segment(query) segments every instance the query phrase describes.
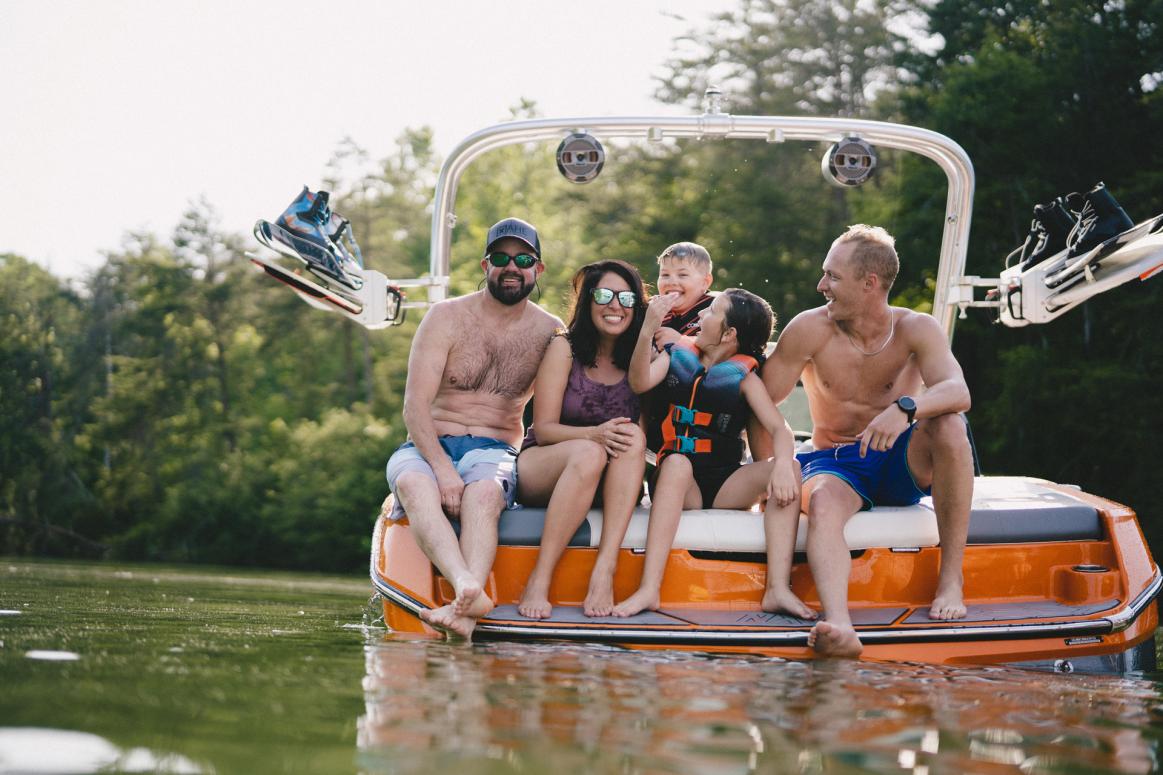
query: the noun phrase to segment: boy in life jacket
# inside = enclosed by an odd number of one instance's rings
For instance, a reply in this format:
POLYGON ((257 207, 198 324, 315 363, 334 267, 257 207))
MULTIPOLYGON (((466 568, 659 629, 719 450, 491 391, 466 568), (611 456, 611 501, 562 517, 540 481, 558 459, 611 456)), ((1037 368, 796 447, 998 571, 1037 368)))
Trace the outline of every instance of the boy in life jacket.
MULTIPOLYGON (((692 242, 681 242, 668 246, 657 258, 659 272, 656 284, 659 294, 674 297, 674 305, 664 317, 654 337, 655 354, 661 353, 666 345, 679 341, 683 337, 693 337, 698 333, 701 319, 700 313, 712 304, 714 297, 708 292, 713 279, 712 275, 713 263, 707 248, 692 242)), ((647 413, 647 449, 657 454, 661 440, 661 426, 670 405, 661 389, 653 392, 646 401, 647 413)))
MULTIPOLYGON (((713 302, 713 298, 708 292, 713 279, 712 274, 713 264, 709 253, 703 246, 690 242, 680 242, 667 247, 657 258, 659 270, 656 286, 660 294, 678 294, 677 299, 674 306, 662 320, 661 327, 685 336, 694 336, 699 330, 699 313, 713 302)), ((660 348, 665 343, 656 338, 656 344, 660 348)))
POLYGON ((764 610, 785 612, 808 619, 816 615, 790 591, 790 573, 800 506, 800 476, 791 432, 756 372, 774 327, 774 315, 766 301, 743 289, 731 288, 715 297, 712 304, 701 312, 698 336, 666 345, 662 354, 652 360, 654 335, 679 298, 668 294, 651 299, 629 368, 630 388, 641 393, 661 385, 671 407, 661 429, 663 435, 652 499, 643 572, 639 589, 613 609, 616 616, 632 616, 645 609, 658 609, 664 572, 683 508, 749 509, 766 495, 765 520, 768 560, 768 578, 763 603, 764 610), (775 457, 764 461, 742 464, 742 433, 752 412, 773 437, 775 457))

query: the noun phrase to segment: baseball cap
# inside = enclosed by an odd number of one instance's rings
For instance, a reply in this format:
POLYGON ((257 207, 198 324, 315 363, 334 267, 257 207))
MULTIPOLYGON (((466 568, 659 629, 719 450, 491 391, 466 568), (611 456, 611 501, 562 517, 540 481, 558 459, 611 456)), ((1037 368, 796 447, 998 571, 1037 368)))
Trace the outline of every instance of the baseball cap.
POLYGON ((537 231, 532 225, 520 219, 511 217, 499 221, 490 228, 487 237, 486 254, 492 251, 495 243, 505 238, 514 238, 523 242, 528 246, 540 257, 541 250, 537 231))

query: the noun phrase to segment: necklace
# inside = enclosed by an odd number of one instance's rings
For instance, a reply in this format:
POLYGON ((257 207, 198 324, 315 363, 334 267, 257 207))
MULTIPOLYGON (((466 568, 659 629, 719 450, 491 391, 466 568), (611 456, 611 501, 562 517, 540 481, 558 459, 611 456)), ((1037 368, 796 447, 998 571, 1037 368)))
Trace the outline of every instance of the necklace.
POLYGON ((849 331, 845 330, 845 333, 853 347, 864 356, 869 357, 877 355, 885 350, 892 340, 895 332, 895 316, 890 313, 890 330, 886 339, 882 345, 877 349, 870 352, 863 349, 858 345, 849 331))

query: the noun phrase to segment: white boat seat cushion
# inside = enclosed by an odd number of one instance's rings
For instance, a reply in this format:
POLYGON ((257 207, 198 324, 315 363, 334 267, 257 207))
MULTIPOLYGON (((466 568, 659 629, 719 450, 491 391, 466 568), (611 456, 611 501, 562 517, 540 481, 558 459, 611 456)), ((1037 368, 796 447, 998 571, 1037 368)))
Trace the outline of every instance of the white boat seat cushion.
MULTIPOLYGON (((1022 477, 978 477, 975 481, 969 540, 972 545, 1040 541, 1099 540, 1102 536, 1101 521, 1093 506, 1047 485, 1046 481, 1022 477)), ((853 515, 844 529, 849 549, 932 547, 940 544, 931 498, 924 498, 917 505, 906 507, 880 507, 853 515)), ((684 511, 675 539, 674 548, 699 551, 756 553, 766 551, 762 513, 757 512, 707 509, 684 511)), ((532 546, 538 545, 545 514, 544 508, 518 508, 501 513, 500 540, 501 545, 532 546)), ((569 544, 575 547, 597 547, 601 538, 603 512, 593 508, 569 544)), ((623 548, 644 550, 650 511, 641 507, 635 511, 622 544, 623 548)), ((801 514, 795 550, 806 551, 807 518, 801 514)))

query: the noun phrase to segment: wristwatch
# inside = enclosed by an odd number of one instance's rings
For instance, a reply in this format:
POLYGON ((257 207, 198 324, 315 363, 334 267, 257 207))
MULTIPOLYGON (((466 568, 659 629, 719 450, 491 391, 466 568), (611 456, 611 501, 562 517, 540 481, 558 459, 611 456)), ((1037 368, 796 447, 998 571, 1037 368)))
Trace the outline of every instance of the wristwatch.
POLYGON ((910 396, 904 395, 895 400, 895 405, 905 413, 909 424, 913 423, 917 407, 914 399, 910 396))

